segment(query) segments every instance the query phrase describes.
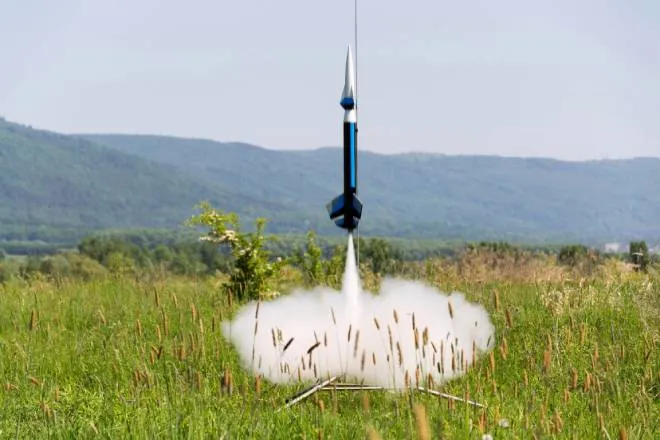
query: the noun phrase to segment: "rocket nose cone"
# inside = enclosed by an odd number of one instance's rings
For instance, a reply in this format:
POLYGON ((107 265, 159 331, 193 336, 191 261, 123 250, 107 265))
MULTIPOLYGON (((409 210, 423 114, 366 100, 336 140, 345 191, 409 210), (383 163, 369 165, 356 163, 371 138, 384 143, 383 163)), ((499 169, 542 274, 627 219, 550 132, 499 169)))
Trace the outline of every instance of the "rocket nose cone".
POLYGON ((345 79, 344 88, 342 92, 341 103, 344 108, 351 107, 354 105, 355 95, 355 82, 353 64, 352 53, 350 43, 348 46, 347 53, 345 71, 345 79))

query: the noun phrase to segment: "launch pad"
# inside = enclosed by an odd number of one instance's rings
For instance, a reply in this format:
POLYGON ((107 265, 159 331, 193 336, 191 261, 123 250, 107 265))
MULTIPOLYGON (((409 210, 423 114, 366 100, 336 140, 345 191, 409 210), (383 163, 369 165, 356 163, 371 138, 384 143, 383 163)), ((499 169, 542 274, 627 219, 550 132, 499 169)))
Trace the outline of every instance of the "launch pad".
MULTIPOLYGON (((338 382, 340 376, 334 376, 327 379, 319 381, 287 399, 285 405, 281 407, 278 411, 288 408, 298 403, 320 391, 371 391, 373 390, 380 391, 401 392, 402 390, 371 385, 361 384, 355 384, 338 382)), ((485 408, 486 405, 470 400, 465 399, 425 387, 418 386, 409 388, 412 391, 424 392, 438 397, 461 402, 477 407, 485 408)))

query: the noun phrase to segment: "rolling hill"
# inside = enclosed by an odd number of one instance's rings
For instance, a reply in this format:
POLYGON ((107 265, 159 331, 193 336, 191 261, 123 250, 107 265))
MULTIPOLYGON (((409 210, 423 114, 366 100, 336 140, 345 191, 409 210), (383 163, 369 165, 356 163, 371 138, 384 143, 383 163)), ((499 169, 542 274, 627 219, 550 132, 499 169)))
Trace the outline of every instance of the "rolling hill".
MULTIPOLYGON (((385 155, 362 151, 359 155, 359 192, 365 206, 360 232, 364 234, 474 239, 502 239, 515 241, 596 242, 642 238, 654 240, 660 237, 660 166, 660 159, 648 158, 578 162, 568 162, 549 159, 508 158, 492 156, 453 156, 422 154, 385 155)), ((275 151, 241 143, 222 143, 205 140, 143 135, 83 135, 87 139, 164 164, 174 166, 226 191, 239 187, 254 197, 290 204, 295 212, 306 213, 302 217, 324 232, 332 232, 333 226, 325 215, 324 204, 339 192, 341 185, 340 152, 336 147, 305 151, 275 151)))
POLYGON ((269 210, 281 209, 276 202, 254 199, 237 191, 227 192, 189 176, 175 167, 151 161, 82 139, 30 128, 0 119, 0 238, 7 240, 49 240, 52 236, 76 238, 91 229, 141 227, 164 228, 176 227, 192 214, 195 205, 203 198, 233 210, 243 208, 249 215, 253 208, 262 206, 269 210))
MULTIPOLYGON (((239 213, 247 227, 257 215, 269 218, 269 232, 303 232, 310 227, 327 236, 342 233, 328 220, 324 205, 341 190, 340 149, 328 148, 304 151, 276 151, 242 143, 228 143, 162 136, 85 134, 65 135, 0 120, 0 240, 74 240, 92 229, 121 228, 175 228, 194 212, 194 206, 203 199, 222 209, 239 213)), ((359 156, 359 190, 365 205, 360 233, 366 235, 447 239, 598 243, 637 239, 658 240, 660 232, 660 159, 648 158, 582 162, 484 156, 453 156, 422 154, 385 155, 362 151, 359 156)))

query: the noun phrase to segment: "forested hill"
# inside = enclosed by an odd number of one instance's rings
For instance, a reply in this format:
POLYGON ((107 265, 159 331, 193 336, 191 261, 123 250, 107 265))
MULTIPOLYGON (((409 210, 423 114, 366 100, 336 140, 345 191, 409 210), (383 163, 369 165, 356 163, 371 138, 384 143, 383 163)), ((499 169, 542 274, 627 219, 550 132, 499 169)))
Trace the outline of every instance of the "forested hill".
MULTIPOLYGON (((359 193, 365 205, 360 233, 396 236, 422 236, 439 238, 496 239, 531 241, 568 241, 597 242, 642 238, 655 240, 660 237, 660 159, 649 158, 580 162, 567 162, 549 159, 506 158, 491 156, 453 156, 422 154, 383 155, 362 151, 359 155, 359 193)), ((172 165, 226 191, 240 188, 254 197, 290 204, 293 211, 306 213, 300 217, 309 220, 322 230, 331 232, 333 227, 325 215, 324 205, 341 190, 340 152, 336 147, 305 151, 274 151, 247 144, 156 136, 104 135, 84 135, 88 139, 165 164, 172 165)))
MULTIPOLYGON (((341 234, 328 219, 324 205, 341 191, 341 153, 336 147, 305 151, 274 151, 251 145, 157 136, 109 135, 62 135, 0 120, 0 240, 49 239, 50 234, 77 236, 93 228, 176 227, 195 212, 194 207, 200 200, 209 200, 218 208, 239 213, 247 225, 257 216, 269 217, 269 232, 303 232, 312 227, 322 234, 341 234)), ((419 154, 383 155, 361 151, 359 158, 359 191, 365 206, 359 233, 371 235, 444 239, 575 242, 620 241, 642 238, 655 242, 660 235, 660 159, 645 159, 581 162, 475 156, 450 156, 419 154)))
POLYGON ((277 204, 240 196, 237 191, 227 192, 218 187, 199 180, 174 167, 151 161, 82 139, 30 128, 0 119, 0 240, 48 240, 68 237, 73 241, 87 230, 105 228, 150 227, 176 227, 192 214, 195 206, 202 198, 232 209, 240 209, 245 206, 253 208, 277 209, 277 204))

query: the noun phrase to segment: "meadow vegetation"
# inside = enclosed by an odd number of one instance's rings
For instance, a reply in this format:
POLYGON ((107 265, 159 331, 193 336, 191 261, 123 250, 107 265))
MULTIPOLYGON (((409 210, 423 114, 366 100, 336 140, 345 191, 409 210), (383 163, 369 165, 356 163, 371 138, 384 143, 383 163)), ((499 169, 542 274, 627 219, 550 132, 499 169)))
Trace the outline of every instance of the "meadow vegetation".
POLYGON ((482 403, 485 409, 418 392, 356 391, 323 391, 288 409, 277 411, 303 384, 277 386, 245 369, 220 328, 246 301, 288 294, 293 287, 324 285, 339 288, 344 267, 345 247, 325 251, 311 232, 303 246, 286 256, 266 251, 263 229, 242 233, 237 218, 209 209, 192 221, 205 227, 214 239, 178 248, 164 245, 149 247, 118 241, 86 240, 77 250, 43 258, 0 260, 0 380, 0 437, 205 438, 456 438, 588 438, 651 439, 660 437, 660 266, 650 259, 640 271, 624 258, 608 258, 578 246, 550 254, 497 243, 470 245, 454 255, 407 262, 386 239, 361 246, 359 274, 366 289, 376 291, 385 275, 422 280, 446 292, 457 290, 486 307, 496 327, 496 348, 480 357, 464 376, 434 388, 482 403))

